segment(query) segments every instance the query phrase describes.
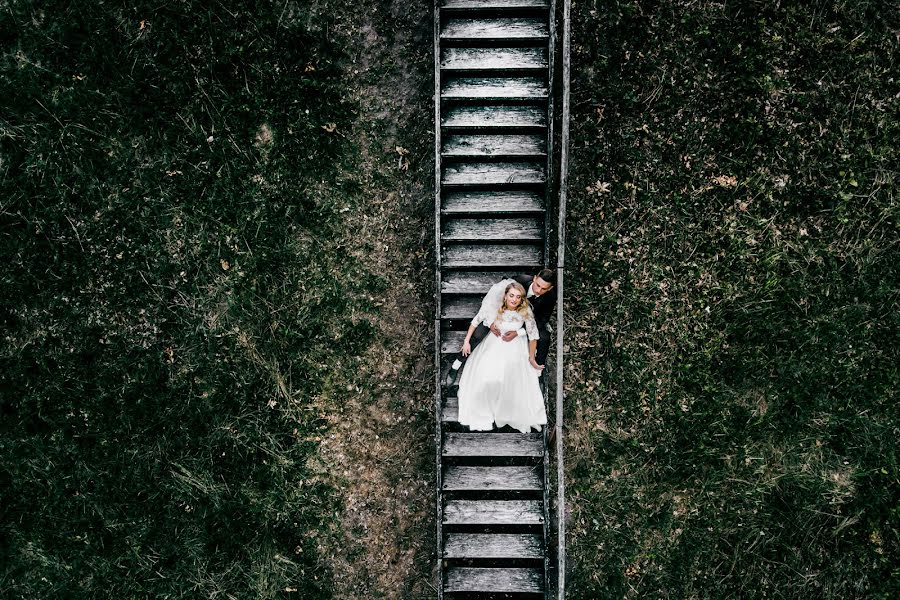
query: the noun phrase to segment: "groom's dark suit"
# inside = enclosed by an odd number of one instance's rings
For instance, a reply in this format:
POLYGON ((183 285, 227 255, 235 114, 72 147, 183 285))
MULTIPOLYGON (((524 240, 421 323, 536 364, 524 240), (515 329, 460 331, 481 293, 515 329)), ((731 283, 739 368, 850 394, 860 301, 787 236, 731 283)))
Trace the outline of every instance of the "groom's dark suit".
MULTIPOLYGON (((535 317, 536 324, 540 335, 537 346, 535 359, 538 364, 545 365, 550 345, 550 334, 548 328, 549 321, 555 307, 557 295, 555 286, 541 296, 533 296, 528 299, 535 317)), ((472 350, 490 333, 490 329, 482 324, 478 324, 470 340, 470 345, 472 350)), ((532 275, 522 274, 512 278, 522 284, 528 295, 533 279, 532 275)), ((462 364, 466 359, 460 352, 457 358, 462 364)))
MULTIPOLYGON (((536 352, 536 362, 541 365, 545 365, 550 345, 550 333, 548 328, 549 322, 556 304, 557 295, 556 288, 554 287, 541 296, 533 296, 528 299, 535 317, 536 324, 539 331, 540 337, 538 341, 536 352)), ((527 275, 519 275, 513 278, 524 286, 527 296, 534 276, 527 275)))

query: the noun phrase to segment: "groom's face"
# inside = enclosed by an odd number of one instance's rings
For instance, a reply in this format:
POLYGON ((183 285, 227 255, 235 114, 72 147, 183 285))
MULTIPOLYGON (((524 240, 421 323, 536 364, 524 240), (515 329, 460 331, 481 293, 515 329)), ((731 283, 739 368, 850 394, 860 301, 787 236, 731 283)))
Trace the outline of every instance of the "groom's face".
POLYGON ((534 276, 532 286, 535 295, 541 296, 550 290, 554 286, 547 282, 538 276, 534 276))

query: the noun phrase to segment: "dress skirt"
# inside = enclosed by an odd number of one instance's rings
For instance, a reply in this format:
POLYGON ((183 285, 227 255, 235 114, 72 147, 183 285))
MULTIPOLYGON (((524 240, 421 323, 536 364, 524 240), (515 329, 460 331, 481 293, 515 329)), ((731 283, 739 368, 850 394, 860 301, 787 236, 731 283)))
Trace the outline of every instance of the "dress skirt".
POLYGON ((540 373, 529 363, 528 343, 523 335, 508 342, 490 333, 472 352, 465 364, 458 388, 459 422, 473 430, 492 430, 495 423, 498 428, 508 425, 525 434, 533 428, 540 431, 542 426, 547 424, 546 412, 538 378, 540 373))

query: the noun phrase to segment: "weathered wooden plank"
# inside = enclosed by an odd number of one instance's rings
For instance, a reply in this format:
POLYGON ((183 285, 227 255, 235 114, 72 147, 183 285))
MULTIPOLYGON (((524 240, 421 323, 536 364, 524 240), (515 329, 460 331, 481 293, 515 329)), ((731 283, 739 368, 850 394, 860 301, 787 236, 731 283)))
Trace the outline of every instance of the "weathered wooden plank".
POLYGON ((546 99, 548 94, 546 82, 543 78, 535 77, 451 77, 446 80, 441 91, 441 98, 447 100, 539 100, 546 99))
POLYGON ((444 548, 444 559, 514 559, 527 560, 539 559, 543 557, 543 547, 541 536, 533 534, 513 534, 501 533, 495 534, 473 533, 452 533, 447 536, 444 548))
POLYGON ((446 220, 442 226, 442 242, 470 241, 495 242, 543 242, 543 228, 539 219, 531 217, 532 218, 497 218, 493 219, 477 218, 454 218, 446 220))
POLYGON ((442 300, 441 307, 441 317, 444 319, 462 319, 471 320, 477 313, 480 308, 482 300, 482 296, 450 296, 442 300))
POLYGON ((481 244, 479 245, 449 245, 442 249, 442 267, 447 268, 508 268, 519 267, 529 271, 542 265, 543 256, 542 247, 538 245, 499 245, 481 244))
POLYGON ((517 134, 495 135, 470 134, 468 135, 449 135, 444 138, 442 150, 442 156, 455 158, 464 157, 472 157, 476 158, 489 157, 541 158, 546 156, 546 136, 530 134, 517 134))
POLYGON ((442 449, 443 457, 485 457, 508 458, 534 458, 543 456, 543 443, 541 433, 446 433, 442 449))
POLYGON ((510 185, 539 185, 545 183, 545 164, 536 162, 499 162, 495 163, 477 162, 470 163, 446 164, 442 171, 441 183, 445 186, 487 186, 510 185))
POLYGON ((476 41, 480 42, 506 40, 524 40, 545 41, 549 39, 549 29, 547 19, 540 17, 457 18, 451 17, 445 20, 440 35, 441 43, 463 41, 476 41))
POLYGON ((543 48, 527 47, 523 48, 447 48, 442 51, 441 69, 447 71, 454 70, 477 71, 539 70, 543 71, 548 68, 547 50, 543 48))
POLYGON ((544 579, 542 570, 537 568, 485 568, 463 567, 449 567, 447 571, 444 592, 451 593, 499 593, 522 594, 542 594, 544 590, 544 579))
POLYGON ((546 108, 535 106, 504 106, 457 106, 445 110, 441 122, 442 127, 449 130, 460 129, 543 129, 547 126, 546 113, 546 108))
POLYGON ((457 398, 449 398, 444 401, 442 409, 442 422, 447 423, 458 423, 458 403, 457 398))
POLYGON ((446 468, 443 478, 443 489, 449 491, 493 491, 497 490, 538 491, 542 489, 542 480, 537 470, 530 466, 457 466, 451 465, 446 468))
POLYGON ((510 278, 521 273, 513 272, 497 272, 463 271, 461 272, 449 272, 444 275, 441 282, 441 292, 444 294, 472 294, 481 296, 487 292, 492 285, 504 279, 510 278))
POLYGON ((543 524, 543 512, 541 508, 541 502, 537 500, 447 500, 444 510, 444 524, 449 525, 478 525, 491 526, 520 525, 525 526, 543 524))
POLYGON ((462 331, 452 331, 446 330, 441 332, 441 352, 444 354, 455 354, 460 352, 466 333, 462 331))
POLYGON ((499 190, 495 191, 462 191, 445 193, 442 202, 442 212, 446 215, 460 213, 476 214, 481 213, 503 214, 526 213, 543 213, 543 203, 540 195, 530 191, 520 191, 499 190))
POLYGON ((548 0, 444 0, 441 7, 446 10, 487 10, 508 9, 512 10, 538 8, 549 8, 549 4, 548 0))

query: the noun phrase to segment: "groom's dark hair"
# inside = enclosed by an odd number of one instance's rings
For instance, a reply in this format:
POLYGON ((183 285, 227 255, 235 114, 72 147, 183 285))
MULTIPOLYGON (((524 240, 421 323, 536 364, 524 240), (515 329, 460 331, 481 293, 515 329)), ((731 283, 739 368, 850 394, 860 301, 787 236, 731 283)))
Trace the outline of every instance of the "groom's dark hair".
POLYGON ((556 272, 551 269, 542 269, 536 276, 540 278, 546 282, 552 285, 556 286, 556 272))

